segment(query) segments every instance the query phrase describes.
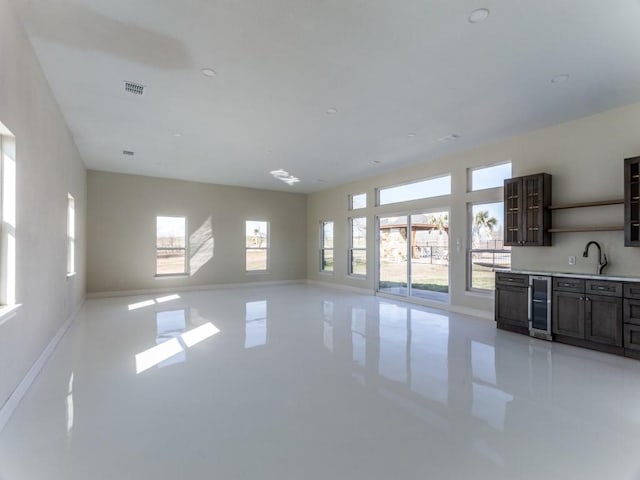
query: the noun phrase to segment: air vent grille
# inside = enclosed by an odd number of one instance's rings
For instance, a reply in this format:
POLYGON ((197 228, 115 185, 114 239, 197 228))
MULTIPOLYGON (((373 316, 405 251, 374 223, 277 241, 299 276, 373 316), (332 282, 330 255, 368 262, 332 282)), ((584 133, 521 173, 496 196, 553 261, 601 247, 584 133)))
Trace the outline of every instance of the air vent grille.
POLYGON ((125 87, 124 87, 126 92, 136 95, 142 95, 144 92, 145 86, 141 84, 136 83, 127 81, 125 81, 125 87))
POLYGON ((134 152, 129 150, 123 150, 122 153, 123 155, 128 156, 133 156, 134 154, 134 152))

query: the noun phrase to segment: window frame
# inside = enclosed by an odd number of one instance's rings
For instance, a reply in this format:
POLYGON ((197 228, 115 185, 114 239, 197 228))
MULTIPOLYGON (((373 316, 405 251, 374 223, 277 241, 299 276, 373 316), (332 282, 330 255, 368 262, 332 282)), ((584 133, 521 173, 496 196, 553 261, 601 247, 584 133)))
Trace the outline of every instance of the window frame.
POLYGON ((362 278, 366 278, 368 274, 367 249, 367 227, 368 221, 366 216, 361 216, 359 217, 351 217, 348 219, 349 225, 349 239, 348 262, 348 275, 352 277, 362 278), (354 220, 364 220, 364 233, 365 247, 354 247, 354 220), (354 272, 354 251, 364 252, 365 261, 364 266, 365 270, 364 274, 354 272))
MULTIPOLYGON (((503 245, 503 249, 481 249, 473 248, 473 223, 474 219, 473 210, 474 206, 492 204, 500 204, 504 202, 497 200, 481 200, 483 201, 467 202, 467 237, 466 260, 466 288, 467 292, 471 292, 483 295, 493 295, 495 291, 495 284, 493 289, 473 287, 473 253, 480 253, 503 254, 507 253, 511 256, 512 252, 511 248, 503 245)), ((504 224, 503 226, 503 243, 504 241, 504 224)), ((498 220, 503 222, 503 219, 498 220)), ((493 263, 495 264, 495 259, 493 263)))
POLYGON ((75 231, 76 233, 75 225, 76 221, 75 206, 75 199, 69 192, 67 195, 67 268, 67 278, 76 274, 75 267, 75 231))
POLYGON ((427 200, 428 199, 444 197, 452 195, 452 182, 453 178, 451 172, 445 173, 424 178, 410 180, 403 183, 396 184, 379 187, 376 188, 376 206, 381 207, 381 206, 396 205, 411 202, 427 200), (436 195, 430 195, 411 199, 382 203, 381 196, 383 191, 392 189, 421 183, 439 179, 448 177, 449 181, 449 192, 447 193, 436 195))
POLYGON ((16 258, 17 241, 16 236, 17 224, 16 187, 17 164, 16 151, 16 138, 4 124, 0 121, 0 325, 12 317, 12 312, 21 305, 17 303, 16 292, 17 277, 16 258))
POLYGON ((245 220, 245 273, 249 274, 253 274, 268 273, 270 269, 270 252, 269 252, 271 240, 270 237, 270 222, 265 220, 245 220), (247 224, 248 222, 259 223, 264 223, 266 227, 265 237, 266 239, 266 246, 262 247, 248 247, 246 244, 246 234, 247 224), (264 250, 266 255, 265 269, 255 269, 249 270, 248 268, 247 255, 249 250, 264 250))
POLYGON ((188 224, 188 217, 185 215, 156 215, 155 253, 156 260, 155 277, 159 278, 168 277, 180 277, 189 276, 190 267, 189 264, 189 247, 188 224), (185 226, 184 237, 184 247, 158 247, 158 233, 157 235, 158 219, 159 217, 166 218, 183 218, 185 226), (184 272, 166 273, 158 273, 158 250, 184 250, 184 272))
POLYGON ((333 274, 335 270, 335 222, 332 220, 320 220, 320 228, 319 232, 320 236, 319 247, 319 272, 327 274, 333 274), (325 230, 325 226, 331 223, 332 243, 332 247, 326 247, 325 230), (325 267, 325 253, 330 250, 332 254, 333 263, 330 270, 325 267))

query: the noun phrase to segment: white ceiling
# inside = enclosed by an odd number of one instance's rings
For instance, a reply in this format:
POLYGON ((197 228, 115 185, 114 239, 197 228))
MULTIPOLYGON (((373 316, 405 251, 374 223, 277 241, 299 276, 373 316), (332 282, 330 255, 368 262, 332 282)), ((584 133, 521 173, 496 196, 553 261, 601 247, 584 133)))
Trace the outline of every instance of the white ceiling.
POLYGON ((45 72, 87 167, 91 169, 299 192, 308 192, 436 158, 449 153, 640 100, 640 0, 627 0, 31 0, 14 0, 45 72), (135 81, 148 86, 143 97, 124 93, 123 81, 135 81), (282 168, 302 181, 290 187, 268 173, 282 168), (492 12, 485 22, 474 24, 467 22, 472 10, 483 7, 492 12), (551 83, 552 78, 563 73, 571 76, 565 83, 551 83), (218 75, 208 79, 200 71, 212 67, 218 75), (461 138, 446 142, 437 140, 454 133, 461 138), (135 151, 134 157, 122 155, 122 149, 135 151))

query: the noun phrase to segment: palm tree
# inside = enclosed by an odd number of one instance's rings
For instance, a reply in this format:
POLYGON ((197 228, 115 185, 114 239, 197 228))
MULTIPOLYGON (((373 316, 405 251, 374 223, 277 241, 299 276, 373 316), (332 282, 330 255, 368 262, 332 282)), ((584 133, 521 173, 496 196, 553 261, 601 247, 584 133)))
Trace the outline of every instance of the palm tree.
POLYGON ((476 213, 473 220, 473 237, 478 241, 480 240, 481 232, 486 229, 491 233, 497 225, 499 221, 494 217, 489 215, 489 211, 485 210, 481 210, 476 213))

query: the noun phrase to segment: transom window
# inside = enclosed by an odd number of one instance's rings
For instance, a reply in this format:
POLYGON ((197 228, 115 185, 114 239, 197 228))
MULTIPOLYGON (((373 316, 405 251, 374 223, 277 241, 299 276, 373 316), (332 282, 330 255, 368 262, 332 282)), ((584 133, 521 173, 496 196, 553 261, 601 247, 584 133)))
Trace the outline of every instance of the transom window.
POLYGON ((381 188, 378 190, 379 198, 379 205, 384 205, 401 202, 423 199, 451 194, 451 175, 442 176, 420 181, 394 186, 381 188))
POLYGON ((469 186, 471 191, 475 191, 493 188, 503 187, 504 180, 512 177, 512 166, 511 162, 508 162, 486 167, 475 168, 469 170, 469 186))
POLYGON ((366 208, 367 202, 367 193, 360 193, 358 194, 353 194, 349 196, 349 209, 354 210, 366 208))

